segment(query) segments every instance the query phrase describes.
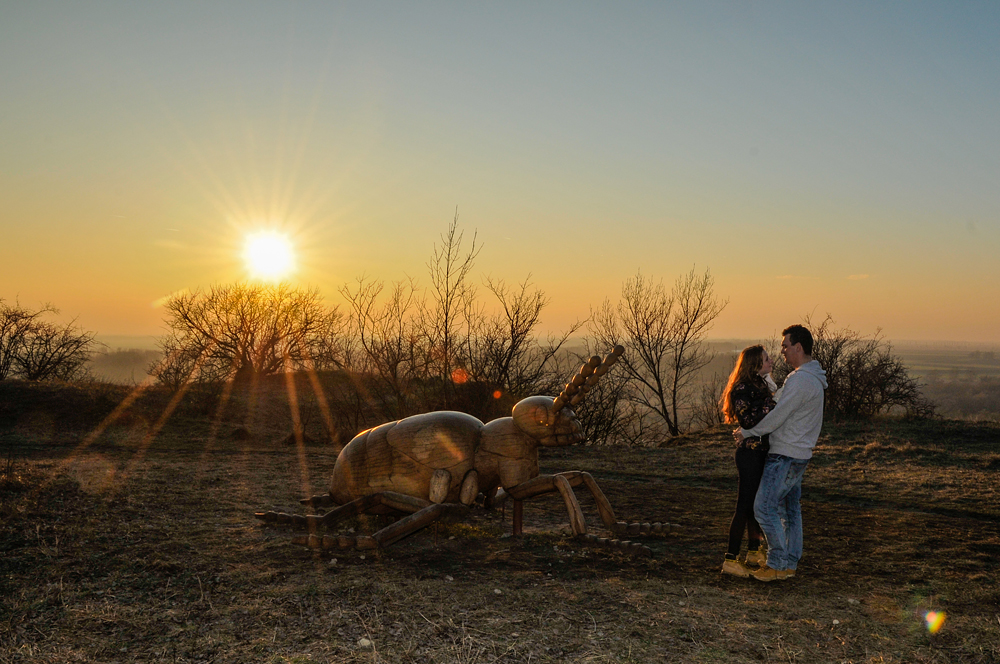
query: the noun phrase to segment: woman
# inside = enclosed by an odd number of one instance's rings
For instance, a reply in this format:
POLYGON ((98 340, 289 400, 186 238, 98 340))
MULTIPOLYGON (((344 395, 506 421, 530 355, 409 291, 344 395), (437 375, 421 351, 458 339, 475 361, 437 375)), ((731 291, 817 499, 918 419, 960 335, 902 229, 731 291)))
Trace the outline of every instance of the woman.
MULTIPOLYGON (((735 460, 739 477, 737 504, 730 528, 728 549, 722 569, 723 573, 747 578, 750 572, 746 564, 761 566, 766 560, 766 553, 761 550, 762 532, 754 516, 754 503, 768 451, 768 436, 745 438, 735 450, 735 460), (738 559, 744 531, 748 532, 748 551, 745 564, 738 559)), ((755 427, 776 404, 772 394, 776 387, 770 376, 772 362, 762 345, 755 345, 746 348, 741 352, 721 397, 720 403, 726 423, 737 423, 745 429, 755 427)))

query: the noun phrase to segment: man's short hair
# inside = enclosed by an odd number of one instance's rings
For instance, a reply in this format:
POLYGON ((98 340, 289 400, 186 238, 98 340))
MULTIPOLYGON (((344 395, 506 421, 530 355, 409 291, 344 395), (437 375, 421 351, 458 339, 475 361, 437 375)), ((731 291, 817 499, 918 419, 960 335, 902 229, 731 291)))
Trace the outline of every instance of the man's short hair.
POLYGON ((785 328, 782 333, 783 336, 788 335, 789 339, 791 345, 801 344, 803 350, 806 355, 812 355, 813 343, 813 338, 809 330, 803 326, 797 324, 785 328))

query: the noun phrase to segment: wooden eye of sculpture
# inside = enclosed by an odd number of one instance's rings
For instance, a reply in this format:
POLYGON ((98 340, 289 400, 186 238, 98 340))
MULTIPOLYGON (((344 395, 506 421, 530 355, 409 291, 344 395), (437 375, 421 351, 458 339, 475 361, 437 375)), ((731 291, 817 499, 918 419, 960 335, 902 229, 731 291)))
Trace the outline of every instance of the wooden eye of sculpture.
POLYGON ((484 423, 466 413, 439 411, 412 416, 361 432, 344 447, 337 460, 328 493, 300 501, 313 508, 336 506, 324 515, 292 515, 274 512, 256 513, 256 517, 268 523, 290 524, 311 531, 309 535, 293 538, 293 542, 316 548, 344 548, 375 549, 386 547, 440 519, 464 515, 481 492, 488 507, 509 498, 513 499, 513 533, 522 534, 523 500, 558 492, 565 502, 573 534, 589 543, 617 548, 636 555, 650 555, 650 550, 638 543, 590 535, 573 489, 582 485, 593 495, 602 523, 617 537, 667 532, 676 526, 664 523, 627 523, 617 521, 610 504, 590 473, 575 471, 539 476, 538 446, 566 446, 584 440, 582 426, 570 406, 577 405, 625 351, 618 345, 603 361, 597 355, 589 359, 555 399, 545 396, 531 396, 515 404, 511 416, 484 423), (405 516, 369 536, 317 535, 320 526, 328 528, 345 519, 362 513, 405 516))

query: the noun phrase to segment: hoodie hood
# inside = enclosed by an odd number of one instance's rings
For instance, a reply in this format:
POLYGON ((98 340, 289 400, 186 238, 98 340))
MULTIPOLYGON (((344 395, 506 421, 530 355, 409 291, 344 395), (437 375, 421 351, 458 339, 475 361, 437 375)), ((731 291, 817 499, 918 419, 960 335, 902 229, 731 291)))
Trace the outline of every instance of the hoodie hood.
POLYGON ((826 373, 818 361, 812 359, 811 361, 799 367, 796 371, 815 377, 819 382, 824 390, 829 386, 826 377, 826 373))

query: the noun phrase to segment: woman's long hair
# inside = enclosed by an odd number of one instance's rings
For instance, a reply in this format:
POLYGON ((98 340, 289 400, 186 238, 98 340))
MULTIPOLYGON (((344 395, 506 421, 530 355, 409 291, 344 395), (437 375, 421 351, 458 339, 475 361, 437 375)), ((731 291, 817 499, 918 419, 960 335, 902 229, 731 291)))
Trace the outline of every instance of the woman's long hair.
POLYGON ((746 348, 740 353, 734 368, 722 393, 720 401, 720 406, 726 423, 737 423, 737 418, 732 405, 731 394, 736 385, 740 383, 751 383, 754 377, 758 376, 763 366, 764 347, 758 344, 746 348))

